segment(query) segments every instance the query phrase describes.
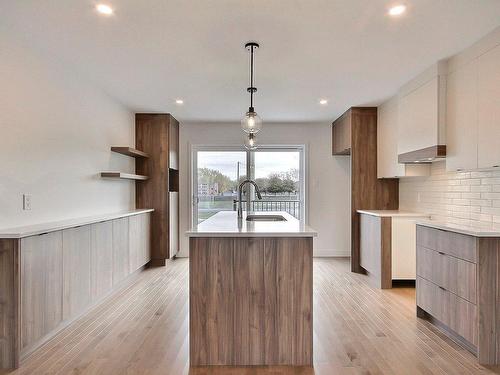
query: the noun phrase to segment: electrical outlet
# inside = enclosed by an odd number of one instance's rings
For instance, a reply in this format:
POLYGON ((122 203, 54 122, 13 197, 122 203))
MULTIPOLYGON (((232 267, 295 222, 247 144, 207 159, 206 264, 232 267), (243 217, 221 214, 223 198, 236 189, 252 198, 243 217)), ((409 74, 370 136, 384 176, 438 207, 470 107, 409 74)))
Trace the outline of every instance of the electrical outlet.
POLYGON ((29 194, 23 194, 23 210, 31 210, 31 206, 32 196, 29 194))

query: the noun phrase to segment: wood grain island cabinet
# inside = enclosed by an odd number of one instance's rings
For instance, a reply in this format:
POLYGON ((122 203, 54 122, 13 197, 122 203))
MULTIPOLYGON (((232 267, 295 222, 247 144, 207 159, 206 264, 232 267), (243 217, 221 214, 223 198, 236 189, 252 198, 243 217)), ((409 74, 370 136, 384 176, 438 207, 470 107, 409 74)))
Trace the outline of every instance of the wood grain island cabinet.
POLYGON ((150 215, 153 210, 143 209, 116 214, 87 218, 0 231, 0 339, 0 368, 15 368, 28 355, 66 326, 91 308, 114 291, 124 286, 134 273, 150 261, 150 215))
POLYGON ((190 366, 224 365, 229 366, 312 366, 313 356, 313 265, 312 260, 313 238, 317 233, 287 213, 275 211, 286 219, 278 222, 250 222, 243 219, 238 220, 235 212, 220 212, 186 232, 190 238, 189 277, 189 322, 190 366))
POLYGON ((500 233, 460 228, 444 224, 429 223, 417 224, 417 280, 416 285, 417 307, 417 316, 427 319, 444 329, 447 334, 477 356, 480 364, 487 365, 500 365, 500 359, 500 288, 500 233))

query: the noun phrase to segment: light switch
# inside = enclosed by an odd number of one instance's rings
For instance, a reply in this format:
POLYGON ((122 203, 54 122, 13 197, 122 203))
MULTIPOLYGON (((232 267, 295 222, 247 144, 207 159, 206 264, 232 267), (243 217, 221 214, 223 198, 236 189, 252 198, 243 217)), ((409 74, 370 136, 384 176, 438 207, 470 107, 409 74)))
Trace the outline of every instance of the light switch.
POLYGON ((23 194, 23 210, 31 210, 31 202, 32 196, 29 194, 23 194))

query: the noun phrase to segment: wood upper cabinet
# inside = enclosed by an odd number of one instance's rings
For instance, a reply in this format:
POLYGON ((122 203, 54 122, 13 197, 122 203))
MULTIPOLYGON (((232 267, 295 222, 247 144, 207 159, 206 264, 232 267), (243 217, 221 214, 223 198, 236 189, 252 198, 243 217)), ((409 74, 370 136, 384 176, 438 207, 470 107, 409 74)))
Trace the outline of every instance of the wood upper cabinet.
POLYGON ((430 166, 423 164, 418 165, 412 164, 402 164, 398 162, 398 132, 399 106, 398 97, 393 97, 378 107, 377 116, 377 174, 378 178, 396 178, 410 176, 425 176, 430 174, 430 166))
POLYGON ((477 61, 478 68, 477 85, 477 112, 478 134, 478 168, 490 168, 496 166, 500 166, 500 149, 499 145, 500 135, 500 46, 497 47, 480 56, 477 61))
POLYGON ((350 112, 348 111, 335 121, 333 122, 332 127, 332 155, 350 155, 351 151, 351 119, 350 112))
POLYGON ((463 66, 459 67, 449 73, 447 81, 447 146, 446 169, 451 171, 478 168, 477 147, 478 134, 477 129, 478 124, 477 120, 477 62, 473 61, 463 66))

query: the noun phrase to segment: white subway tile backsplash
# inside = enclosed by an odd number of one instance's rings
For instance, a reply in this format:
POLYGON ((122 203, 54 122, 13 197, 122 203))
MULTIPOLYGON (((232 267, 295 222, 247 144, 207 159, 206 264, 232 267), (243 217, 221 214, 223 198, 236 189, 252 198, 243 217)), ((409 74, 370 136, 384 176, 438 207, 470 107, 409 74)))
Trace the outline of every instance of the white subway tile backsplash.
POLYGON ((498 169, 463 172, 446 172, 445 160, 431 164, 431 176, 423 177, 400 178, 400 209, 426 213, 430 214, 433 219, 488 229, 500 229, 500 170, 498 169))

